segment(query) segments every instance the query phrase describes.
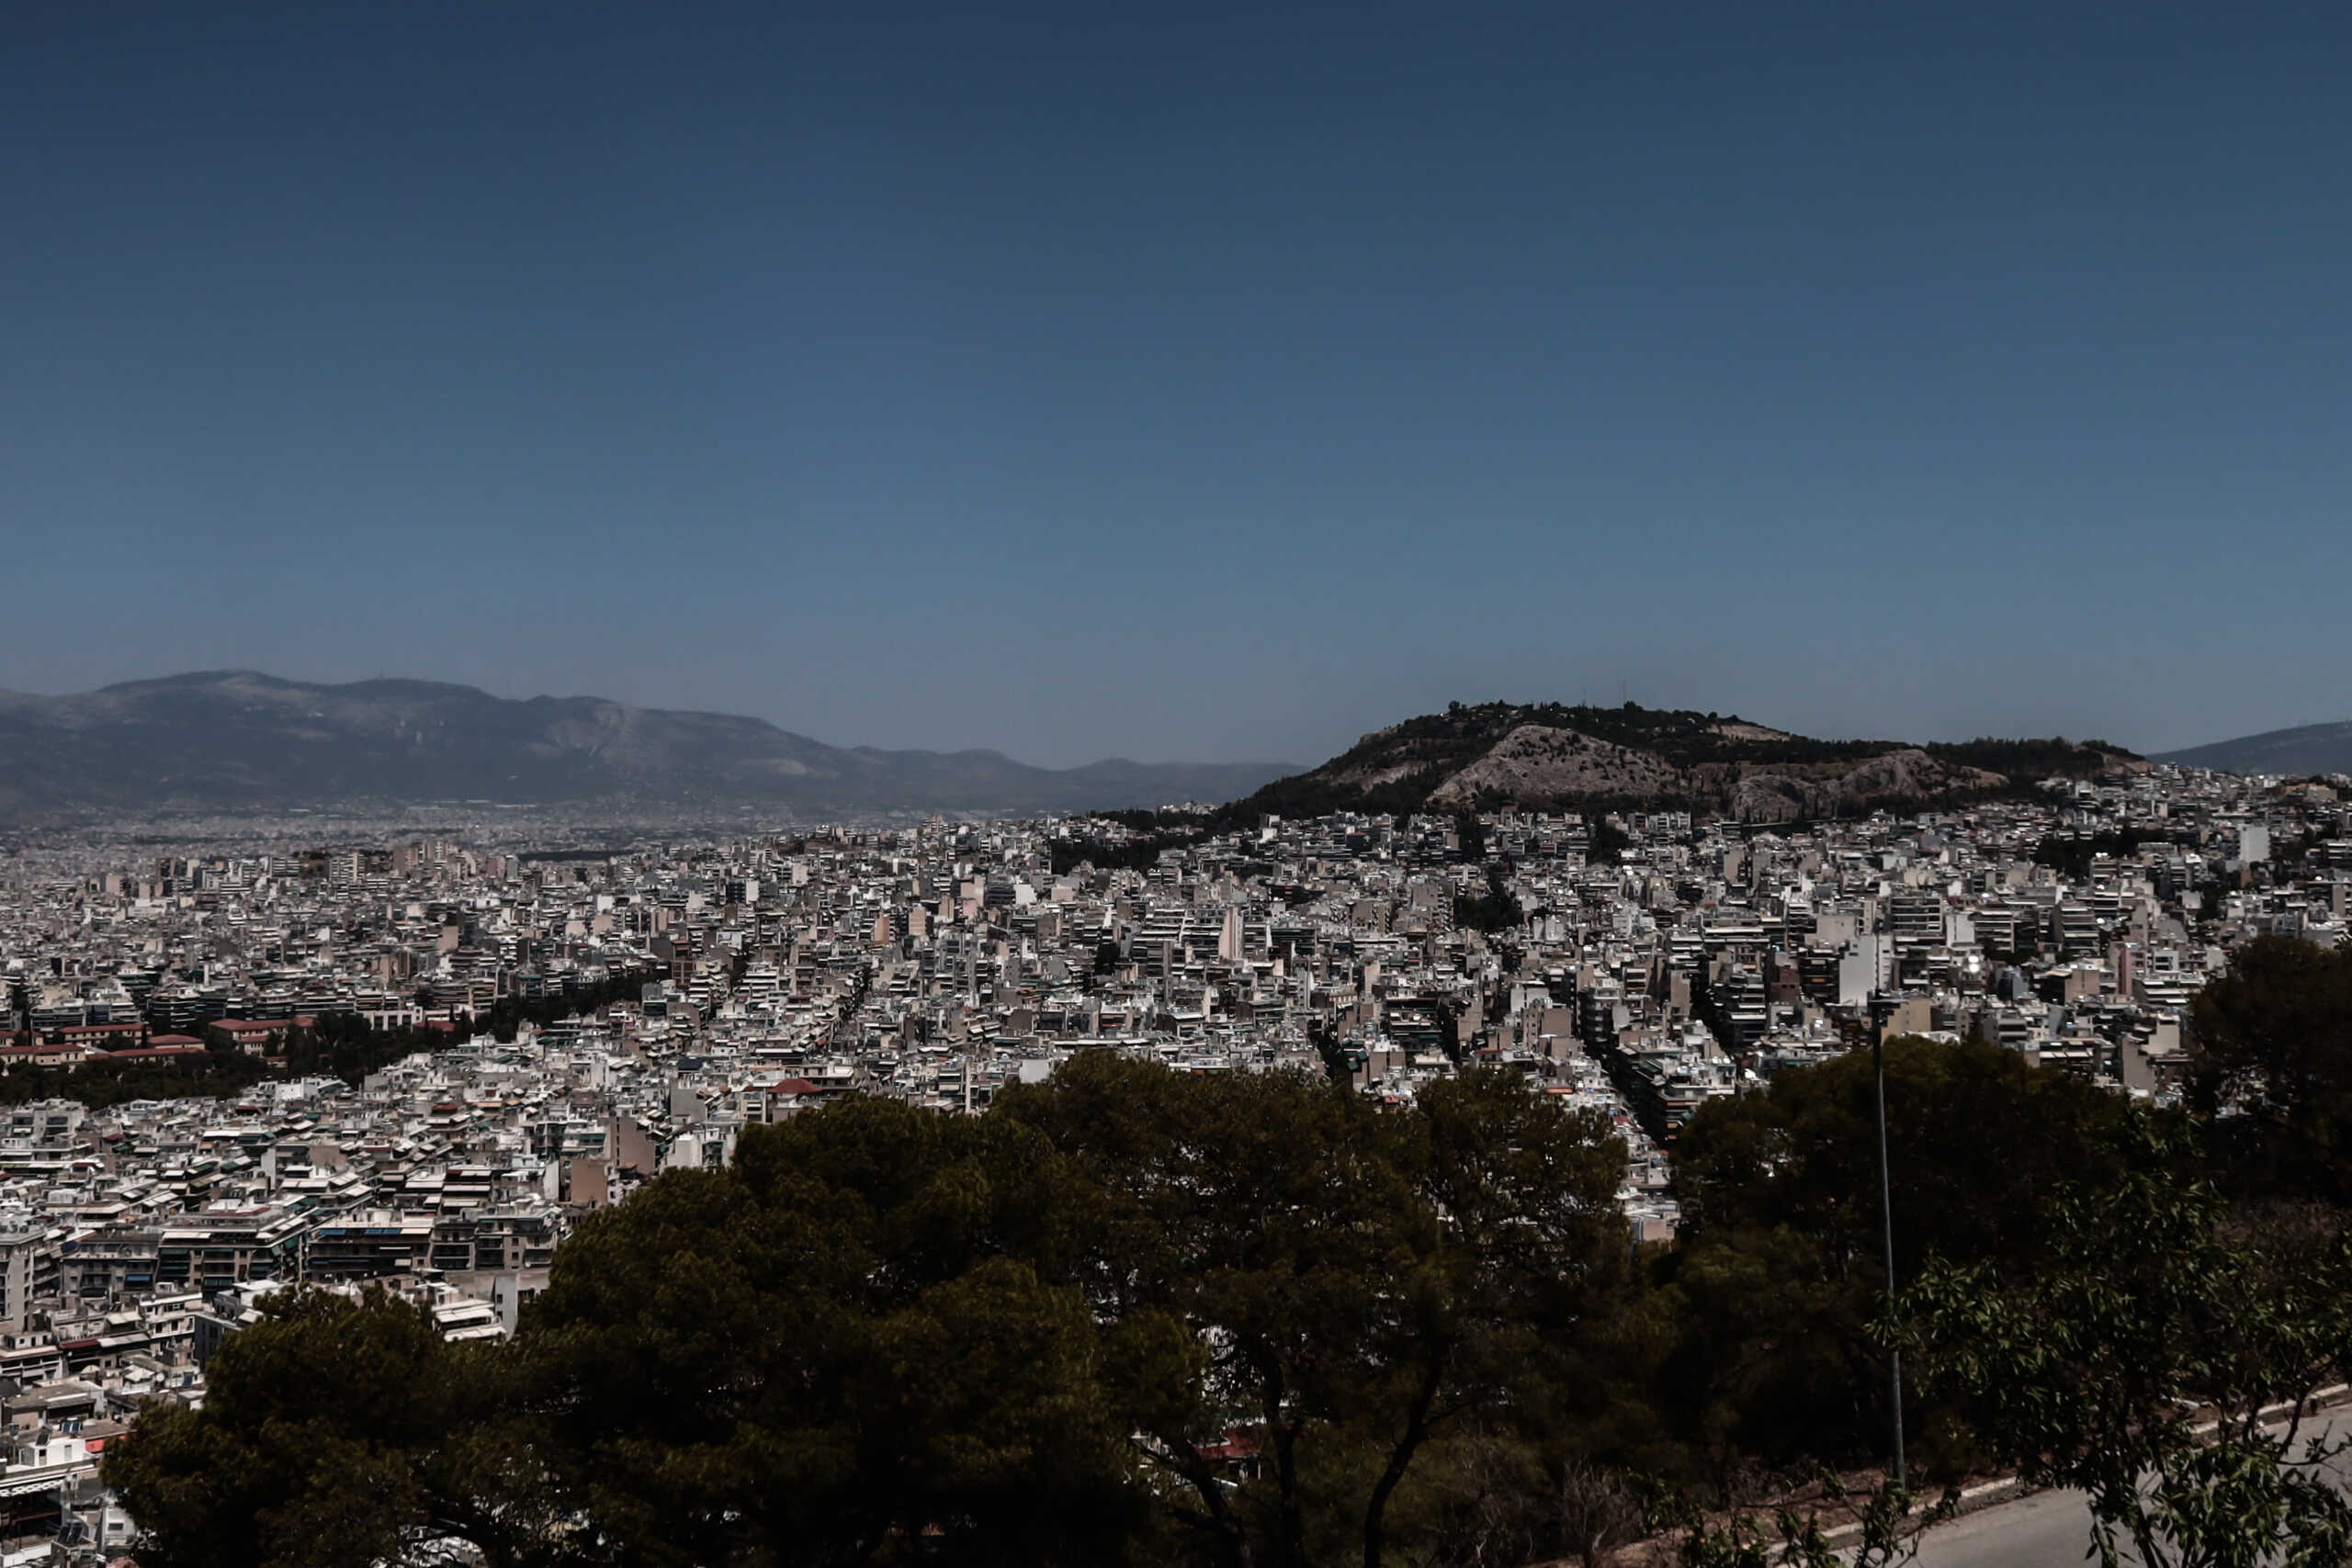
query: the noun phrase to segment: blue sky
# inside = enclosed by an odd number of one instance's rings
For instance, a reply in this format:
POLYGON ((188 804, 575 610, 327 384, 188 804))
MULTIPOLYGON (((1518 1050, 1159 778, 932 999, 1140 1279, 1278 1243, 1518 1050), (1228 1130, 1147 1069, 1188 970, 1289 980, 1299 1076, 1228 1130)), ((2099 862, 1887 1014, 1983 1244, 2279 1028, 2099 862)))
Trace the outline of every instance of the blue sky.
POLYGON ((10 7, 0 53, 0 686, 44 692, 221 665, 325 680, 389 672, 754 713, 836 743, 996 747, 1030 759, 1321 759, 1363 730, 1461 698, 1636 700, 1730 711, 1827 735, 2095 734, 2153 750, 2346 715, 2352 448, 2352 12, 2341 6, 63 6, 10 7))

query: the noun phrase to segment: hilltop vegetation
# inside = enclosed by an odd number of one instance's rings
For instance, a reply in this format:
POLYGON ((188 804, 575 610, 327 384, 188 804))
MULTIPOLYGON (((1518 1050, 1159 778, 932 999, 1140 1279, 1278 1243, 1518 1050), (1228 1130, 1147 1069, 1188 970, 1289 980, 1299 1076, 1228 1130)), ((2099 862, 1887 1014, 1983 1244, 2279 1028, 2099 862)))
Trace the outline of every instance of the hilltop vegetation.
POLYGON ((2087 777, 2145 764, 2127 751, 2098 741, 1983 739, 1917 747, 1893 740, 1815 740, 1727 716, 1696 711, 1498 702, 1451 707, 1377 731, 1317 769, 1271 784, 1218 813, 1221 821, 1244 826, 1267 814, 1306 818, 1339 811, 1396 813, 1510 806, 1541 809, 1680 809, 1722 811, 1746 820, 1771 822, 1968 800, 2020 789, 2052 776, 2087 777))
POLYGON ((1983 740, 1914 746, 1895 740, 1815 740, 1716 712, 1534 703, 1454 703, 1444 710, 1375 731, 1316 769, 1274 782, 1217 813, 1220 822, 1244 826, 1266 816, 1322 816, 1332 811, 1456 811, 1460 808, 1685 808, 1770 823, 1981 799, 2059 776, 2087 779, 2145 763, 2103 740, 1983 740))

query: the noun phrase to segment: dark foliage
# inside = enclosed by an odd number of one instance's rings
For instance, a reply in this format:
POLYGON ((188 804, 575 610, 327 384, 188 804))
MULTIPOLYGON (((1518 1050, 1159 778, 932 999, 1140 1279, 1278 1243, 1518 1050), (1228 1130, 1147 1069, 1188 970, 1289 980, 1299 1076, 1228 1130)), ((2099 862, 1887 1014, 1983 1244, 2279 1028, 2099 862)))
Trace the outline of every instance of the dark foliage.
POLYGON ((2137 755, 2104 740, 2070 741, 2063 738, 2015 739, 1982 738, 1966 742, 1931 743, 1923 748, 1931 757, 1959 766, 1978 768, 2007 775, 2015 784, 2030 784, 2052 777, 2094 778, 2119 762, 2137 762, 2137 755))
MULTIPOLYGON (((478 1025, 488 1030, 500 1043, 512 1043, 526 1021, 540 1029, 567 1018, 600 1011, 616 1002, 638 1002, 647 983, 664 977, 662 970, 627 968, 611 971, 601 980, 568 989, 558 995, 530 999, 511 996, 499 998, 478 1025)), ((739 985, 749 962, 749 954, 739 954, 733 962, 732 980, 739 985)))
POLYGON ((860 1100, 748 1136, 730 1170, 668 1173, 625 1205, 596 1215, 568 1242, 522 1348, 535 1359, 554 1435, 547 1449, 558 1491, 598 1523, 593 1559, 647 1565, 927 1561, 1045 1564, 1107 1561, 1135 1527, 1142 1500, 1129 1495, 1083 1296, 1073 1282, 1081 1192, 1039 1135, 1006 1118, 946 1118, 880 1100, 860 1100))
POLYGON ((1073 827, 1072 837, 1050 840, 1049 860, 1053 874, 1063 876, 1085 864, 1099 870, 1148 870, 1157 865, 1162 850, 1186 848, 1208 838, 1212 831, 1199 814, 1127 810, 1098 812, 1073 827), (1090 822, 1125 830, 1118 835, 1087 828, 1090 822))
POLYGON ((260 1059, 209 1051, 202 1056, 115 1061, 102 1056, 70 1069, 17 1066, 0 1075, 0 1104, 18 1104, 43 1099, 73 1099, 95 1110, 137 1100, 190 1097, 234 1100, 271 1075, 260 1059))
POLYGON ((1618 863, 1623 852, 1631 847, 1632 840, 1626 831, 1603 817, 1595 816, 1589 824, 1587 858, 1589 864, 1612 865, 1618 863))
POLYGON ((2197 1152, 2182 1127, 2132 1107, 2122 1173, 2061 1186, 2043 1207, 2048 1250, 2030 1271, 1934 1262, 1907 1291, 1884 1331, 1921 1353, 1930 1387, 1964 1401, 1989 1454, 2031 1484, 2079 1488, 2090 1501, 2092 1558, 2163 1568, 2259 1568, 2269 1563, 2338 1564, 2352 1551, 2352 1512, 2337 1480, 2348 1441, 2303 1420, 2311 1395, 2343 1375, 2352 1337, 2352 1240, 2334 1220, 2233 1215, 2220 1191, 2188 1170, 2197 1152))
POLYGON ((367 1019, 357 1014, 329 1012, 317 1015, 309 1027, 290 1030, 278 1046, 288 1077, 328 1076, 356 1086, 366 1076, 413 1055, 445 1050, 458 1035, 455 1030, 446 1031, 427 1026, 406 1026, 385 1029, 371 1028, 367 1019))
POLYGON ((2036 863, 2054 868, 2075 882, 2089 878, 2093 859, 2103 854, 2120 859, 2130 856, 2146 839, 2136 830, 2127 827, 2117 830, 2092 834, 2048 835, 2038 842, 2031 857, 2036 863))
POLYGON ((164 1403, 141 1415, 133 1436, 108 1448, 103 1472, 150 1535, 145 1559, 191 1568, 353 1568, 447 1561, 431 1542, 464 1541, 492 1568, 519 1568, 553 1560, 559 1537, 528 1452, 509 1359, 495 1348, 446 1345, 422 1311, 376 1295, 365 1301, 300 1291, 271 1301, 261 1322, 232 1337, 208 1366, 208 1399, 200 1412, 164 1403))
POLYGON ((2316 1195, 2339 1205, 2352 1201, 2352 946, 2324 948, 2293 938, 2271 937, 2251 942, 2233 956, 2229 972, 2199 993, 2191 1012, 2189 1098, 2210 1125, 2225 1179, 2242 1193, 2259 1196, 2316 1195))
MULTIPOLYGON (((78 1101, 95 1110, 135 1100, 190 1097, 233 1099, 273 1078, 328 1076, 356 1085, 368 1075, 415 1054, 438 1052, 469 1036, 476 1021, 464 1014, 449 1030, 424 1025, 376 1029, 358 1014, 325 1012, 277 1036, 267 1047, 274 1063, 238 1050, 220 1031, 208 1027, 203 1036, 209 1048, 204 1056, 113 1060, 102 1055, 71 1068, 17 1066, 0 1074, 0 1105, 59 1097, 78 1101)), ((651 972, 628 969, 569 995, 537 999, 501 998, 482 1023, 502 1042, 512 1042, 522 1021, 541 1026, 624 999, 634 1000, 651 972)))
POLYGON ((1466 1074, 1398 1112, 1311 1078, 1184 1076, 1103 1053, 970 1119, 862 1098, 747 1134, 730 1169, 672 1172, 581 1225, 512 1345, 449 1348, 407 1307, 297 1294, 216 1359, 203 1411, 159 1407, 109 1459, 108 1472, 149 1527, 153 1564, 438 1562, 456 1540, 496 1564, 1083 1563, 1228 1560, 1296 1567, 1341 1556, 1376 1567, 1390 1548, 1421 1558, 1471 1529, 1481 1443, 1540 1487, 1592 1385, 1593 1324, 1630 1284, 1613 1194, 1623 1153, 1605 1127, 1501 1074, 1466 1074))
POLYGON ((1525 918, 1521 902, 1509 887, 1509 866, 1497 862, 1487 868, 1487 892, 1482 895, 1457 895, 1453 901, 1453 919, 1455 928, 1490 933, 1517 929, 1525 918))
POLYGON ((1171 1489, 1170 1514, 1223 1559, 1294 1568, 1346 1555, 1374 1568, 1428 1501, 1407 1491, 1420 1461, 1487 1418, 1531 1442, 1547 1435, 1517 1409, 1570 1387, 1588 1318, 1606 1302, 1623 1254, 1613 1195, 1623 1150, 1600 1122, 1528 1092, 1513 1074, 1477 1071, 1425 1089, 1410 1111, 1387 1111, 1344 1089, 1306 1077, 1183 1076, 1102 1053, 1080 1057, 1046 1084, 1006 1095, 1004 1114, 1042 1131, 1099 1197, 1086 1231, 1084 1287, 1101 1322, 1143 1471, 1171 1489), (1212 1455, 1239 1429, 1265 1461, 1256 1480, 1236 1490, 1212 1455))
MULTIPOLYGON (((1674 1293, 1683 1337, 1667 1368, 1660 1401, 1709 1467, 1749 1454, 1783 1465, 1818 1455, 1855 1459, 1872 1453, 1885 1432, 1884 1371, 1869 1334, 1883 1286, 1873 1077, 1867 1051, 1775 1075, 1766 1093, 1710 1102, 1686 1125, 1677 1145, 1676 1191, 1684 1207, 1685 1234, 1660 1277, 1674 1293)), ((1886 1045, 1890 1149, 1899 1271, 1907 1276, 1928 1258, 2029 1270, 2047 1253, 2041 1205, 2062 1184, 2114 1171, 2125 1102, 2059 1070, 2029 1067, 2014 1051, 1899 1039, 1886 1045)), ((1938 1414, 1924 1404, 1909 1413, 1926 1428, 1938 1414)))
MULTIPOLYGON (((1884 1303, 1870 1055, 1779 1073, 1764 1092, 1707 1105, 1677 1145, 1683 1231, 1671 1247, 1629 1247, 1614 1197, 1624 1155, 1605 1126, 1498 1070, 1473 1070, 1389 1108, 1319 1077, 1184 1075, 1109 1052, 1084 1054, 968 1119, 863 1098, 747 1132, 730 1169, 670 1172, 577 1230, 512 1344, 447 1348, 410 1308, 295 1294, 215 1359, 203 1411, 157 1406, 106 1464, 147 1529, 151 1565, 447 1562, 453 1541, 487 1562, 777 1568, 786 1564, 1466 1564, 1598 1553, 1628 1530, 1636 1474, 1698 1503, 1742 1503, 1755 1476, 1876 1457, 1884 1439, 1884 1347, 1905 1344, 1913 1466, 1934 1480, 2007 1461, 2104 1497, 2101 1518, 2153 1563, 2337 1561, 2352 1518, 2261 1411, 2342 1376, 2352 1344, 2352 1253, 2337 1207, 2342 1099, 2352 1080, 2346 956, 2293 944, 2255 944, 2198 1008, 2198 1115, 2152 1111, 1997 1049, 1897 1039, 1885 1051, 1901 1311, 1884 1303), (2218 1441, 2194 1430, 2183 1391, 2222 1412, 2218 1441), (2244 1519, 2267 1520, 2253 1557, 2231 1546, 2244 1519)), ((1761 1562, 1758 1526, 1690 1525, 1686 1562, 1761 1562)), ((1894 1561, 1909 1501, 1874 1494, 1858 1561, 1894 1561)), ((1799 1562, 1830 1561, 1798 1520, 1799 1562)))

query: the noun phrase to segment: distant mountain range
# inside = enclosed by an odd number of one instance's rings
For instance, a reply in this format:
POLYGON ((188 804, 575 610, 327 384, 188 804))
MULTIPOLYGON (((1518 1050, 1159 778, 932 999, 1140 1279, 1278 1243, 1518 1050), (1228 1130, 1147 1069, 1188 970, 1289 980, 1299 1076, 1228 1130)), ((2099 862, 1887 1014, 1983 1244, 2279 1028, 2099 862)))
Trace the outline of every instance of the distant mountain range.
POLYGON ((2266 732, 2158 755, 2156 761, 2240 774, 2283 774, 2352 773, 2352 721, 2339 721, 2266 732))
MULTIPOLYGON (((747 716, 635 707, 594 697, 503 699, 467 686, 399 679, 315 685, 248 671, 210 671, 135 682, 57 698, 0 693, 0 823, 26 824, 85 813, 471 801, 687 808, 750 806, 809 818, 910 811, 1017 815, 1148 807, 1186 800, 1224 805, 1223 820, 1357 810, 1687 808, 1764 824, 1969 801, 2018 790, 2052 776, 2109 777, 2147 768, 2147 761, 2103 741, 1984 739, 1954 744, 1814 739, 1728 716, 1683 710, 1505 704, 1459 705, 1374 732, 1327 763, 1144 764, 1113 760, 1062 771, 1033 767, 988 750, 944 752, 834 747, 747 716)), ((2244 773, 2352 772, 2352 722, 2280 731, 2170 754, 2164 760, 2244 773)))
POLYGON ((328 686, 244 671, 208 671, 113 685, 92 693, 55 697, 0 693, 0 822, 28 823, 75 813, 178 808, 250 810, 292 806, 471 800, 538 804, 612 802, 673 806, 759 805, 803 816, 851 816, 904 810, 1016 815, 1230 800, 1296 770, 1293 763, 1146 764, 1114 760, 1060 771, 1025 765, 991 750, 941 752, 833 747, 746 716, 635 707, 594 697, 503 699, 467 686, 393 678, 328 686))
POLYGON ((1862 814, 1873 809, 1954 804, 2011 792, 2053 776, 2099 777, 2146 770, 2145 759, 2098 741, 1983 739, 1957 744, 1815 740, 1727 716, 1690 711, 1492 703, 1426 716, 1365 736, 1351 750, 1309 772, 1269 784, 1221 814, 1238 821, 1264 813, 1307 817, 1335 811, 1445 811, 1508 806, 1528 808, 1674 808, 1722 812, 1749 822, 1769 823, 1862 814))

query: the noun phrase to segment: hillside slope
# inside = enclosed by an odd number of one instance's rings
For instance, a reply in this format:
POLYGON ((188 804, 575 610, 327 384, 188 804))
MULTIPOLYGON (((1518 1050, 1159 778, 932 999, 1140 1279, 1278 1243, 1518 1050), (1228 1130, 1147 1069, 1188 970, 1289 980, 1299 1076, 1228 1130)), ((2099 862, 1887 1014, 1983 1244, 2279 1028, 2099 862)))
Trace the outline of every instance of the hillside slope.
POLYGON ((1345 753, 1306 773, 1272 783, 1227 809, 1237 819, 1262 813, 1306 817, 1340 809, 1370 812, 1450 811, 1506 805, 1533 809, 1676 808, 1721 812, 1759 824, 1861 814, 1876 808, 1958 802, 2028 786, 2052 776, 2092 777, 2146 768, 2145 761, 2100 742, 1991 740, 1916 746, 1896 741, 1819 741, 1729 716, 1687 711, 1495 703, 1454 707, 1367 735, 1345 753))

